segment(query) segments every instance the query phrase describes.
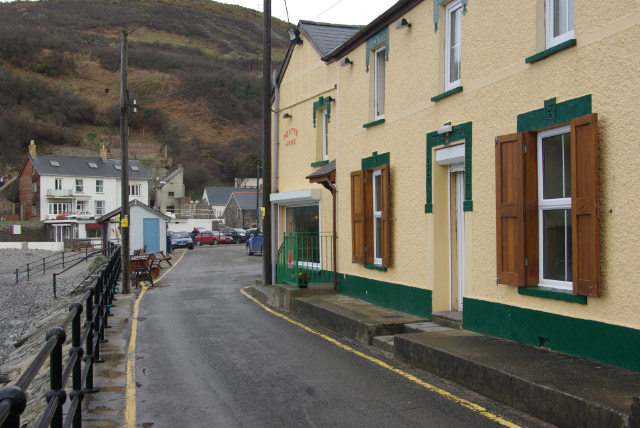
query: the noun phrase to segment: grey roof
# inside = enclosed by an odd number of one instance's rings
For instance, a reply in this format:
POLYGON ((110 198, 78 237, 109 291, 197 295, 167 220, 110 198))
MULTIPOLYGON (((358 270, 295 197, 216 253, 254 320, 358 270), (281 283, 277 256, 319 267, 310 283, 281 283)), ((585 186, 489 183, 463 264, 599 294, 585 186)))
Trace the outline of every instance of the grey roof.
POLYGON ((321 57, 327 55, 337 47, 360 30, 362 26, 323 23, 310 21, 300 20, 299 27, 306 33, 321 53, 321 57))
POLYGON ((226 205, 228 202, 232 193, 239 191, 252 191, 255 196, 255 187, 251 188, 224 187, 205 187, 204 193, 205 192, 210 205, 226 205))
MULTIPOLYGON (((256 195, 255 190, 253 192, 237 191, 232 193, 232 195, 236 200, 240 209, 243 210, 256 210, 256 195)), ((258 199, 259 201, 259 206, 262 207, 262 193, 259 193, 258 199)))
POLYGON ((336 160, 333 160, 307 176, 306 179, 310 179, 325 176, 336 170, 336 160))
MULTIPOLYGON (((39 155, 34 157, 30 155, 29 158, 32 162, 37 172, 41 175, 70 176, 85 177, 111 177, 116 178, 121 176, 121 169, 115 169, 121 165, 121 161, 113 159, 103 160, 99 157, 68 157, 48 155, 39 155), (90 164, 95 165, 95 167, 90 166, 90 164)), ((136 160, 129 160, 129 178, 150 180, 151 177, 140 162, 136 160)))
MULTIPOLYGON (((161 212, 154 209, 136 199, 130 201, 129 206, 138 206, 155 215, 160 218, 164 219, 165 221, 169 221, 172 219, 168 216, 167 216, 161 212)), ((121 213, 121 207, 118 208, 96 219, 96 223, 101 223, 108 222, 112 218, 121 213)))
POLYGON ((182 168, 178 168, 163 179, 160 182, 157 187, 161 188, 168 183, 175 177, 185 169, 182 168))

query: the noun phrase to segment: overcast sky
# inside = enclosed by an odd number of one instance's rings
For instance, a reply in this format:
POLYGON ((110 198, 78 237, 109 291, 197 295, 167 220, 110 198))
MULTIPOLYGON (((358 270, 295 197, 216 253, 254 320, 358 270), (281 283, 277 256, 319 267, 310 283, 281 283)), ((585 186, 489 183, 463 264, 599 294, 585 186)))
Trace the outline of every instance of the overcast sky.
MULTIPOLYGON (((301 20, 311 20, 323 22, 360 25, 366 25, 393 5, 398 0, 291 0, 287 0, 289 19, 285 10, 285 0, 272 0, 272 15, 284 21, 288 20, 294 24, 301 20)), ((261 11, 263 7, 263 0, 219 0, 223 3, 234 4, 261 11)), ((11 0, 0 0, 0 2, 6 2, 11 0)))

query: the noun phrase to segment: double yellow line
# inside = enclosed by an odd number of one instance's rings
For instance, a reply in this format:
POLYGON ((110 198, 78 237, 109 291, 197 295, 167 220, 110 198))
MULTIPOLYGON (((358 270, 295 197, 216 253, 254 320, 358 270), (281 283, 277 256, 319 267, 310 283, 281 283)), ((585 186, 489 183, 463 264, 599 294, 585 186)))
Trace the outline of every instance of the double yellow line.
MULTIPOLYGON (((128 346, 127 357, 126 383, 125 394, 124 428, 135 428, 136 424, 136 406, 135 365, 135 354, 137 330, 139 308, 140 302, 143 296, 150 286, 144 282, 142 283, 142 290, 135 302, 133 312, 130 341, 128 346)), ((157 283, 177 265, 183 258, 187 251, 183 251, 179 259, 154 282, 157 283)))
POLYGON ((503 426, 511 428, 520 428, 520 426, 504 418, 489 411, 485 408, 426 382, 404 371, 394 367, 378 359, 363 353, 301 323, 270 308, 253 297, 248 294, 246 290, 251 287, 246 287, 241 290, 242 294, 260 306, 266 311, 282 319, 326 340, 344 350, 367 360, 379 366, 399 375, 416 384, 445 398, 454 402, 503 426))

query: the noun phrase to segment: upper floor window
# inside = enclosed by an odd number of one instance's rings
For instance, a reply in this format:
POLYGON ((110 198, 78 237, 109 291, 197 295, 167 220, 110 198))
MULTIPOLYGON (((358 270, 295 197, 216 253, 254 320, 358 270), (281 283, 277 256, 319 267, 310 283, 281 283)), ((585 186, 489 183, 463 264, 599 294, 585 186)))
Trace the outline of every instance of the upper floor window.
POLYGON ((96 193, 103 193, 104 191, 104 184, 103 180, 96 180, 96 193))
POLYGON ((62 178, 56 178, 55 181, 55 190, 62 190, 62 182, 63 182, 62 178))
POLYGON ((175 196, 174 195, 174 192, 168 192, 168 196, 171 197, 175 196))
POLYGON ((327 108, 322 111, 322 160, 328 160, 328 127, 327 108))
POLYGON ((546 39, 546 47, 549 48, 573 38, 574 36, 574 0, 545 0, 545 17, 546 39))
POLYGON ((97 200, 95 201, 94 202, 94 210, 96 215, 103 215, 105 214, 104 209, 105 211, 105 201, 97 200))
POLYGON ((141 185, 139 184, 134 184, 136 185, 131 185, 129 186, 129 190, 130 196, 140 196, 141 194, 141 185))
POLYGON ((445 28, 446 32, 445 49, 445 92, 460 86, 461 66, 461 21, 463 8, 461 0, 456 0, 447 5, 446 10, 446 17, 445 28))
POLYGON ((384 46, 374 51, 374 120, 384 119, 385 80, 385 48, 384 46))
POLYGON ((81 179, 76 179, 75 182, 75 191, 79 193, 82 193, 83 191, 83 180, 81 179))
POLYGON ((33 181, 32 184, 32 192, 37 192, 38 190, 38 183, 37 181, 33 181))

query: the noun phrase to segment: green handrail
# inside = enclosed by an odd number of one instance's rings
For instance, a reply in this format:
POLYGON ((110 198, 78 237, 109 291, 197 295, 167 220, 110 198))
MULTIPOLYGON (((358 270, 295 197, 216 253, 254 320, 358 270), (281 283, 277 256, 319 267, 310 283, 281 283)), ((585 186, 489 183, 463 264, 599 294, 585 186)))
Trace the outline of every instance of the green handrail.
POLYGON ((300 232, 285 233, 277 255, 277 282, 281 284, 291 284, 301 288, 316 284, 333 283, 333 238, 331 233, 321 232, 314 233, 300 232))

